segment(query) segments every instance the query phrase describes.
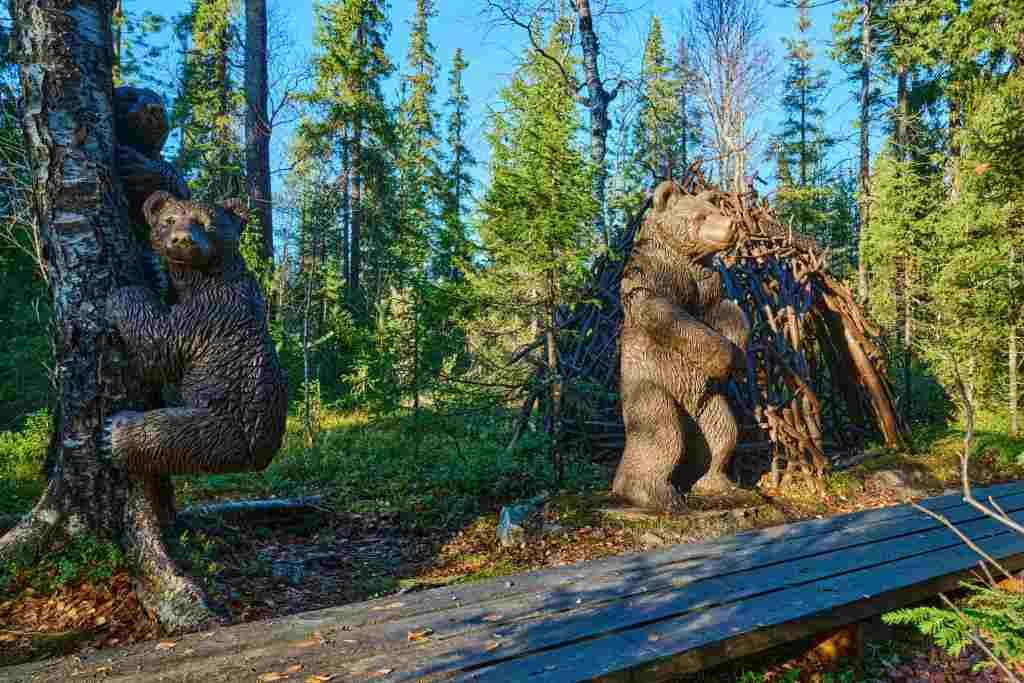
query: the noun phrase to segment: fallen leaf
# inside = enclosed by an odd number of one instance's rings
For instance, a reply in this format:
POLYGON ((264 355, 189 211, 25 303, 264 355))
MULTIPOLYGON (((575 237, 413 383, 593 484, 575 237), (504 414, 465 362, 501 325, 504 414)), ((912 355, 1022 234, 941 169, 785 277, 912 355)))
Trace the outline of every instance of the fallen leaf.
POLYGON ((9 633, 0 634, 0 642, 12 642, 17 640, 17 636, 13 634, 9 633))
POLYGON ((395 670, 389 668, 387 669, 381 669, 374 672, 374 677, 378 677, 387 676, 395 670))
POLYGON ((326 683, 334 678, 334 675, 324 674, 314 674, 309 676, 305 679, 305 683, 326 683))
POLYGON ((307 648, 321 646, 326 642, 322 638, 318 638, 314 636, 314 637, 306 640, 294 642, 291 647, 302 648, 307 648))
POLYGON ((286 674, 292 674, 301 672, 304 668, 304 664, 298 663, 288 667, 285 671, 286 674))
POLYGON ((426 628, 418 631, 408 631, 408 640, 413 642, 420 641, 427 639, 434 631, 430 628, 426 628))
POLYGON ((258 676, 256 680, 260 683, 270 683, 270 682, 283 680, 288 678, 288 674, 277 672, 268 672, 258 676))
POLYGON ((162 641, 157 644, 156 647, 157 650, 168 650, 177 646, 177 642, 173 641, 162 641))
POLYGON ((377 611, 391 609, 395 609, 404 606, 404 602, 394 602, 386 605, 376 606, 370 609, 377 611))
POLYGON ((96 626, 102 626, 108 622, 107 618, 103 616, 101 616, 96 618, 94 622, 96 626))

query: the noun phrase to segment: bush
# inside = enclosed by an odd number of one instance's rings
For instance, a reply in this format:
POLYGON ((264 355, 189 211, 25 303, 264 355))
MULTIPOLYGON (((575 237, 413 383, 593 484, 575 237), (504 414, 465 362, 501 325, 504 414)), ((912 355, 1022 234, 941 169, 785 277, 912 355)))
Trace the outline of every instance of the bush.
POLYGON ((7 514, 24 512, 30 506, 42 491, 43 483, 42 469, 49 437, 51 419, 47 411, 43 410, 28 415, 20 431, 0 432, 0 513, 7 514))

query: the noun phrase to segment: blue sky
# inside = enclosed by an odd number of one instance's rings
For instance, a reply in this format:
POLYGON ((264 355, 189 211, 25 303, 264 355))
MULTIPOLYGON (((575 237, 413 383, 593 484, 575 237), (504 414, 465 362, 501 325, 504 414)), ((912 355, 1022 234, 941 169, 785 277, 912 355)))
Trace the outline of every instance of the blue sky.
MULTIPOLYGON (((439 69, 437 107, 440 111, 447 96, 447 75, 455 49, 461 47, 470 65, 465 75, 465 83, 471 103, 470 143, 481 165, 476 177, 483 179, 488 150, 483 136, 487 113, 512 73, 525 45, 525 37, 518 30, 489 27, 480 12, 484 4, 481 0, 436 0, 437 14, 429 26, 439 69)), ((596 26, 602 41, 601 46, 609 61, 604 75, 610 75, 617 66, 635 74, 650 18, 654 13, 661 18, 667 40, 671 43, 678 29, 680 8, 687 2, 663 0, 620 0, 627 12, 613 18, 598 19, 596 26)), ((856 110, 849 86, 839 68, 827 58, 831 37, 832 7, 828 5, 812 9, 812 44, 818 61, 830 74, 831 91, 825 106, 832 134, 851 135, 856 110)), ((307 0, 269 0, 272 17, 281 17, 289 36, 289 59, 303 59, 312 53, 313 16, 311 2, 307 0)), ((415 0, 391 0, 392 31, 388 43, 388 53, 400 70, 404 67, 407 48, 409 23, 415 8, 415 0)), ((781 39, 793 33, 795 10, 766 4, 764 10, 765 26, 764 39, 779 61, 785 52, 781 39)), ((169 16, 185 11, 189 0, 125 0, 126 10, 135 13, 149 11, 169 16)), ((776 89, 756 125, 762 132, 762 139, 776 130, 781 120, 776 89)), ((279 156, 290 132, 289 127, 285 126, 274 130, 274 154, 279 156)), ((391 96, 398 92, 397 76, 386 85, 391 96)), ((838 150, 837 157, 854 157, 852 148, 838 150)), ((174 51, 166 50, 165 58, 170 66, 174 51)), ((772 170, 763 168, 760 175, 768 179, 772 170)), ((275 188, 280 187, 281 177, 276 177, 275 188)), ((781 80, 782 70, 780 66, 776 80, 781 80)), ((284 164, 273 163, 276 169, 284 164)))

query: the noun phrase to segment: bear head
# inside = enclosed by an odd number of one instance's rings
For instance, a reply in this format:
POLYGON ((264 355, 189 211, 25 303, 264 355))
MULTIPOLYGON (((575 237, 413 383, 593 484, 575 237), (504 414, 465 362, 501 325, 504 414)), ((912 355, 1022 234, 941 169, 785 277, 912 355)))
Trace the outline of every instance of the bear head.
POLYGON ((148 196, 142 209, 150 229, 150 243, 155 253, 165 258, 173 269, 212 273, 222 272, 240 263, 239 240, 244 226, 245 216, 240 200, 228 200, 218 205, 179 199, 167 192, 160 191, 148 196))
POLYGON ((658 185, 653 194, 653 209, 645 223, 654 234, 647 235, 673 251, 678 256, 692 263, 705 263, 710 256, 733 247, 739 238, 739 231, 735 221, 716 206, 719 196, 717 192, 706 191, 694 196, 684 192, 673 182, 667 181, 658 185))
POLYGON ((128 86, 115 88, 114 99, 115 135, 120 144, 127 145, 148 156, 155 156, 162 150, 170 131, 170 124, 166 107, 163 98, 153 90, 128 86))

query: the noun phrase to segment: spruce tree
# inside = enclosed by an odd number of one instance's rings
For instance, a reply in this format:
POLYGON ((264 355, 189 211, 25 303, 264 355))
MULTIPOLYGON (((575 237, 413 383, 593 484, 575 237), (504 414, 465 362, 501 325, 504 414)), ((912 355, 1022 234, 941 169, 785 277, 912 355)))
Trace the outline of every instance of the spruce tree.
POLYGON ((461 48, 457 48, 453 57, 449 79, 449 97, 446 103, 448 111, 446 144, 447 142, 448 164, 445 175, 444 202, 442 217, 443 225, 439 247, 439 270, 455 283, 461 279, 460 263, 467 258, 467 236, 464 218, 466 200, 473 183, 470 171, 475 165, 476 161, 467 143, 466 136, 468 124, 469 99, 463 83, 463 75, 468 66, 461 48))
POLYGON ((819 236, 826 218, 828 187, 832 181, 822 170, 823 163, 833 143, 824 130, 825 111, 822 107, 827 87, 827 73, 814 65, 814 53, 808 40, 811 24, 808 12, 808 0, 800 0, 797 6, 796 37, 783 39, 786 49, 787 70, 783 84, 782 108, 787 116, 776 142, 774 153, 776 157, 779 189, 775 199, 781 218, 791 221, 798 230, 819 236))
POLYGON ((384 170, 380 161, 393 144, 392 121, 381 91, 381 83, 395 70, 383 48, 390 27, 384 0, 331 0, 314 4, 316 19, 314 42, 317 53, 314 59, 315 83, 309 99, 321 109, 323 117, 319 131, 340 149, 344 143, 351 173, 346 177, 350 207, 348 244, 349 254, 346 278, 349 304, 357 315, 365 317, 368 311, 365 298, 363 255, 364 249, 364 228, 372 224, 379 208, 372 205, 374 196, 379 197, 384 181, 380 175, 384 170))
MULTIPOLYGON (((481 220, 478 226, 487 267, 470 278, 483 306, 520 322, 513 329, 513 345, 538 334, 545 340, 541 363, 545 368, 544 384, 547 388, 546 422, 552 441, 552 458, 557 472, 561 472, 560 417, 563 389, 557 362, 558 333, 556 315, 561 305, 571 302, 584 278, 596 245, 591 221, 599 209, 591 191, 593 168, 586 160, 576 140, 581 125, 572 96, 565 88, 560 67, 532 51, 525 57, 525 67, 501 93, 503 109, 493 115, 487 138, 491 148, 491 183, 481 203, 481 220)), ((565 37, 566 25, 559 23, 555 27, 544 51, 555 56, 563 68, 571 68, 565 37)))
POLYGON ((244 156, 242 144, 238 134, 244 97, 239 87, 239 78, 231 58, 239 33, 236 23, 239 9, 237 0, 193 0, 190 11, 176 19, 176 29, 185 48, 182 66, 182 88, 173 110, 174 123, 181 131, 178 165, 188 177, 193 195, 203 200, 216 200, 229 196, 242 196, 244 192, 244 156))
POLYGON ((651 186, 662 180, 678 177, 683 159, 682 146, 685 142, 686 133, 681 124, 680 102, 678 92, 680 85, 673 77, 673 66, 667 59, 661 25, 657 16, 652 16, 645 45, 642 63, 642 79, 643 85, 639 114, 635 131, 638 162, 643 165, 650 176, 651 186))

